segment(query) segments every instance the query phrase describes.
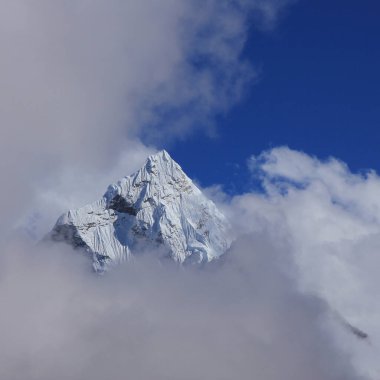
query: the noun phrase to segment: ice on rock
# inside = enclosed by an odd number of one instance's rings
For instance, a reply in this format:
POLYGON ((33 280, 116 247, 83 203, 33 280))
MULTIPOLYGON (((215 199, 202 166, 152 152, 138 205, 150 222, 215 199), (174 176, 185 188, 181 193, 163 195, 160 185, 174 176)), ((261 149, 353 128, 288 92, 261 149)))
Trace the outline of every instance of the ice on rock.
POLYGON ((111 266, 126 260, 132 255, 138 253, 137 244, 143 241, 149 245, 164 247, 171 258, 180 263, 189 261, 199 263, 208 262, 222 255, 227 249, 230 243, 227 237, 228 223, 212 201, 208 200, 187 176, 165 150, 149 157, 143 167, 131 176, 124 177, 116 183, 109 186, 102 199, 76 210, 70 210, 59 218, 50 235, 53 240, 67 242, 76 247, 80 247, 92 254, 95 271, 102 271, 111 266))

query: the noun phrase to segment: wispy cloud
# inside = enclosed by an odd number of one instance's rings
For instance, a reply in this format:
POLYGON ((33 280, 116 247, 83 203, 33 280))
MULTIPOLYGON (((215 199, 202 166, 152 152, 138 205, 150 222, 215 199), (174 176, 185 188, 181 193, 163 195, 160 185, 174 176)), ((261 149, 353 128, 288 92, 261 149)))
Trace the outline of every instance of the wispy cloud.
POLYGON ((208 128, 215 114, 226 110, 236 102, 253 74, 250 64, 242 59, 241 54, 247 34, 248 20, 253 14, 260 15, 260 20, 272 20, 287 1, 200 0, 185 1, 169 0, 159 1, 90 1, 82 0, 74 2, 41 0, 36 2, 7 0, 2 2, 0 16, 0 47, 3 53, 0 74, 0 119, 1 129, 0 152, 0 176, 10 184, 2 188, 0 208, 10 216, 18 217, 33 201, 35 191, 33 184, 60 176, 62 170, 67 171, 75 167, 78 172, 106 173, 124 151, 138 151, 144 157, 151 149, 141 150, 140 136, 152 144, 177 138, 183 138, 193 130, 208 128))

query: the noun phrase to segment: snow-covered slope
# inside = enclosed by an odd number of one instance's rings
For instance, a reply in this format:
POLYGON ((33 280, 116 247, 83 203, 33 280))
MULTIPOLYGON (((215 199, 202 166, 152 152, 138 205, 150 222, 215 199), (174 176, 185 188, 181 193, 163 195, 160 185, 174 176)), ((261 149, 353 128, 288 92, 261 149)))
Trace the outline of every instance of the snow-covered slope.
POLYGON ((109 266, 127 260, 129 256, 137 253, 137 243, 147 243, 152 247, 157 245, 163 247, 174 260, 180 263, 191 261, 200 263, 211 261, 224 253, 230 244, 227 236, 228 224, 225 218, 217 209, 214 203, 206 198, 203 194, 185 174, 180 167, 165 150, 149 157, 143 167, 133 175, 125 177, 108 188, 102 199, 78 209, 69 211, 60 217, 50 235, 53 240, 68 242, 76 247, 82 247, 92 254, 95 271, 102 271, 109 266))

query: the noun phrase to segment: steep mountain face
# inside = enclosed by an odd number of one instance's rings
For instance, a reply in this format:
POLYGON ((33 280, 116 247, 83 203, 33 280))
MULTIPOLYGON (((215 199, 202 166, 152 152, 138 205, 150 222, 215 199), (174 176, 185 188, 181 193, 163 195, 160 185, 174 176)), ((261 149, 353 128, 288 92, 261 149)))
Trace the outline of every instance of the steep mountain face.
POLYGON ((92 254, 94 269, 100 272, 115 264, 125 261, 138 251, 137 245, 142 244, 152 247, 161 246, 171 258, 180 263, 189 261, 199 263, 211 261, 224 253, 229 246, 228 233, 228 224, 225 218, 217 209, 214 203, 206 198, 165 150, 149 157, 143 167, 134 174, 123 178, 115 184, 110 185, 102 199, 78 209, 69 211, 61 216, 50 234, 50 238, 56 241, 64 241, 81 248, 92 254))

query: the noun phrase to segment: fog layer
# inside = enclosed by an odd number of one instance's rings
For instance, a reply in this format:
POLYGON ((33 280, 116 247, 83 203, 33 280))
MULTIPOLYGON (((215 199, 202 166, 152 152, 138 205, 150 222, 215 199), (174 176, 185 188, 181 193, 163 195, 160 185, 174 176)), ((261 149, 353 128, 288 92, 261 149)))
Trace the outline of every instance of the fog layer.
POLYGON ((240 238, 229 251, 225 263, 200 269, 192 268, 181 269, 169 263, 162 265, 152 257, 155 252, 142 256, 104 276, 96 276, 90 270, 89 261, 77 252, 71 252, 61 246, 35 251, 13 246, 3 258, 1 267, 0 294, 3 310, 0 317, 0 331, 2 338, 0 353, 0 377, 6 379, 123 379, 127 378, 140 379, 253 379, 357 379, 348 357, 335 344, 328 330, 326 322, 329 307, 319 298, 300 294, 290 276, 294 272, 291 263, 280 255, 285 247, 284 242, 271 243, 265 235, 240 238))

